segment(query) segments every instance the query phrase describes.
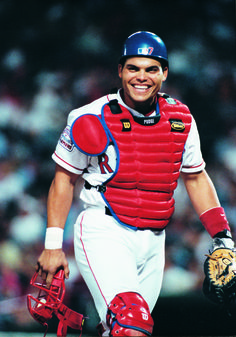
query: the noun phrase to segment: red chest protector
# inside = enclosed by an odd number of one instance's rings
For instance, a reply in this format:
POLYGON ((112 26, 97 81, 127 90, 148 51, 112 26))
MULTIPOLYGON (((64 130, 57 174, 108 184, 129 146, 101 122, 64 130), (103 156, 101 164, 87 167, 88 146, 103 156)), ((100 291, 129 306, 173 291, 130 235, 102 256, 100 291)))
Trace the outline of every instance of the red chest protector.
POLYGON ((159 97, 159 101, 160 116, 139 118, 135 117, 124 107, 116 103, 116 110, 112 112, 111 105, 113 101, 103 107, 102 117, 106 125, 109 130, 110 136, 117 150, 117 164, 116 171, 110 180, 105 183, 107 189, 102 195, 112 214, 118 221, 126 225, 138 228, 145 228, 162 229, 166 227, 174 211, 174 204, 173 193, 177 185, 184 147, 191 125, 191 115, 188 108, 180 102, 166 97, 159 97))

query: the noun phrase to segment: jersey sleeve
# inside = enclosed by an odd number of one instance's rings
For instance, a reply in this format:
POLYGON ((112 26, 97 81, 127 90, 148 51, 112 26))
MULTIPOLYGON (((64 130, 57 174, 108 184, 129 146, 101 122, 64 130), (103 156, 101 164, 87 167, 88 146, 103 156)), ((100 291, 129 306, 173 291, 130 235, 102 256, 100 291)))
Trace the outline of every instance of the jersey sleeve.
POLYGON ((192 118, 192 122, 191 127, 185 146, 183 154, 183 158, 181 168, 181 172, 188 173, 194 173, 202 171, 205 167, 205 163, 203 159, 201 151, 199 134, 198 132, 196 123, 193 117, 192 118))
POLYGON ((84 114, 92 113, 97 115, 101 113, 101 109, 104 104, 108 102, 107 96, 104 96, 96 100, 91 103, 77 109, 72 110, 69 114, 67 120, 67 125, 63 131, 60 137, 55 150, 51 158, 59 165, 65 169, 73 173, 81 175, 89 165, 91 157, 80 151, 74 144, 71 138, 71 126, 76 118, 84 114))
POLYGON ((88 162, 89 158, 75 147, 71 139, 70 134, 70 125, 67 125, 63 131, 59 139, 55 150, 52 156, 52 159, 59 165, 70 172, 80 175, 83 173, 84 169, 88 166, 88 162))

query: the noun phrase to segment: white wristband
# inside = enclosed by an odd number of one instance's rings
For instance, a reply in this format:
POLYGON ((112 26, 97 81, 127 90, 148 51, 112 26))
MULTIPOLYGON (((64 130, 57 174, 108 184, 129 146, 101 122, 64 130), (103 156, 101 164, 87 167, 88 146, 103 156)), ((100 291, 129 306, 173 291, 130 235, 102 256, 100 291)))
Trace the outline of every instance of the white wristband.
POLYGON ((63 235, 64 231, 62 228, 56 227, 50 227, 46 229, 45 242, 45 249, 61 249, 62 247, 63 239, 63 235))

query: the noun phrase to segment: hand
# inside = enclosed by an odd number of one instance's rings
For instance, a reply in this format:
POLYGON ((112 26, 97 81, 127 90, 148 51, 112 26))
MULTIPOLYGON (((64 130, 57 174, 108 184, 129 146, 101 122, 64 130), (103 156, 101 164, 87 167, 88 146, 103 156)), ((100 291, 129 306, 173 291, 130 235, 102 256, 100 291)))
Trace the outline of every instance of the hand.
POLYGON ((228 230, 224 230, 224 231, 218 233, 214 236, 212 244, 212 248, 211 252, 212 252, 217 249, 222 248, 234 249, 234 242, 232 239, 232 235, 228 230))
POLYGON ((218 237, 214 238, 213 239, 211 252, 215 251, 217 249, 224 248, 233 249, 234 247, 234 241, 230 238, 216 238, 218 237))
POLYGON ((53 277, 58 270, 63 269, 64 269, 65 274, 65 278, 69 279, 69 271, 68 262, 66 258, 65 253, 61 250, 63 249, 44 249, 37 262, 36 270, 42 278, 46 283, 47 288, 49 288, 53 279, 53 277))

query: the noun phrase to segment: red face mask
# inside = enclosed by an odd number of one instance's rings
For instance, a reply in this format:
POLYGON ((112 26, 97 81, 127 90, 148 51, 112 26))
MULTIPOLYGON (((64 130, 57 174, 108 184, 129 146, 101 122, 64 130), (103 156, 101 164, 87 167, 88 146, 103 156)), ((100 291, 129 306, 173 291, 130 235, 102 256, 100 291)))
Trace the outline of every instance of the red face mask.
POLYGON ((82 334, 82 327, 84 320, 84 316, 70 309, 62 303, 65 295, 64 271, 60 270, 57 274, 55 274, 52 282, 49 289, 46 286, 46 282, 42 280, 39 276, 37 271, 33 276, 30 282, 31 285, 39 289, 38 294, 36 298, 30 294, 27 297, 27 303, 28 309, 33 318, 37 321, 44 326, 46 326, 46 330, 44 336, 45 337, 48 329, 47 321, 51 319, 54 313, 58 317, 59 321, 57 332, 57 337, 66 337, 67 331, 67 327, 69 326, 74 329, 80 330, 82 334))

